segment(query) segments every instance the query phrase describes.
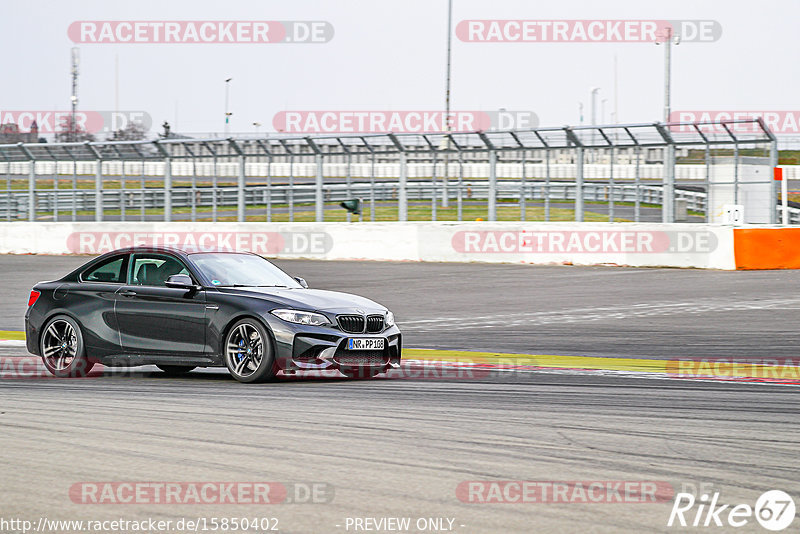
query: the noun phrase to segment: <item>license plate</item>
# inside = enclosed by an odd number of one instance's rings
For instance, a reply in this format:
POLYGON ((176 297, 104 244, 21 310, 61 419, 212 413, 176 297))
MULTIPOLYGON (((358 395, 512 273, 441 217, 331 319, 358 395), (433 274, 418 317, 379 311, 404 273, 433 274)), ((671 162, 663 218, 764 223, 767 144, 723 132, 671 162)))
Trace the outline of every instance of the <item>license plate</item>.
POLYGON ((350 338, 348 341, 348 350, 383 350, 385 345, 385 338, 350 338))

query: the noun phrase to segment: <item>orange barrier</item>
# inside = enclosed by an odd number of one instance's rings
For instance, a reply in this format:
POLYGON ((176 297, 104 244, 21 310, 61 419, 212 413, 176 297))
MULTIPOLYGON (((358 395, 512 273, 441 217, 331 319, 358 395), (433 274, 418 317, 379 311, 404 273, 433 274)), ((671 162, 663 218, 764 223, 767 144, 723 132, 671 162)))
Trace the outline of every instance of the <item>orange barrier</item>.
POLYGON ((763 269, 800 269, 800 228, 743 228, 734 230, 734 251, 736 270, 763 269))

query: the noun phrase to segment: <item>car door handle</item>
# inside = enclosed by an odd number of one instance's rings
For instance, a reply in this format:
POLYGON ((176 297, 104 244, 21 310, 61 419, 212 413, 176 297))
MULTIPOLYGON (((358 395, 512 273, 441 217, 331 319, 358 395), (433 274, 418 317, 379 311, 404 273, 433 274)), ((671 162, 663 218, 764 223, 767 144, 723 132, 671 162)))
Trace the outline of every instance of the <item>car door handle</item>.
POLYGON ((119 293, 121 296, 130 297, 136 296, 138 294, 134 291, 128 290, 124 290, 119 293))

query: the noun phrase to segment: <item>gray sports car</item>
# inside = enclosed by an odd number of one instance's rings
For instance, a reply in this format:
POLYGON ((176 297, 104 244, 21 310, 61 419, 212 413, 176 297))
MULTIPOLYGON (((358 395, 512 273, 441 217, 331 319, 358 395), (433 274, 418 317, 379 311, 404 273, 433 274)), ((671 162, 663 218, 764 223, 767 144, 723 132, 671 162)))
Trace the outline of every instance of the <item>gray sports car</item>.
POLYGON ((198 367, 226 366, 233 377, 242 382, 260 382, 275 376, 278 370, 290 375, 299 370, 337 370, 349 377, 371 377, 400 365, 402 337, 390 310, 366 298, 338 292, 310 289, 302 278, 293 278, 259 255, 234 252, 194 252, 162 247, 152 248, 138 247, 118 250, 97 257, 59 280, 37 283, 31 292, 26 318, 27 349, 42 358, 47 369, 58 377, 84 376, 98 362, 108 366, 133 366, 154 364, 167 373, 182 374, 198 367))

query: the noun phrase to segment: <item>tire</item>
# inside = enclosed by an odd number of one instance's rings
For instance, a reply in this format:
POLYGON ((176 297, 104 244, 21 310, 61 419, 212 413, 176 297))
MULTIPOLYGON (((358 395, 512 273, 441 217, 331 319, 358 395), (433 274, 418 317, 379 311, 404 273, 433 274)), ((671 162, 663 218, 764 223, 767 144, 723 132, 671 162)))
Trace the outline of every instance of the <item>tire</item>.
POLYGON ((351 379, 371 379, 382 373, 384 371, 369 368, 357 367, 341 367, 339 370, 346 378, 351 379))
POLYGON ((196 366, 165 365, 156 365, 159 369, 168 375, 175 376, 183 375, 188 373, 196 368, 196 366))
POLYGON ((95 362, 89 360, 86 354, 84 343, 80 327, 76 321, 67 315, 59 315, 50 319, 44 326, 40 340, 40 349, 43 363, 49 372, 58 378, 71 378, 84 377, 91 371, 95 362))
POLYGON ((271 339, 265 327, 258 320, 251 318, 245 318, 235 323, 229 330, 225 338, 223 353, 226 366, 231 374, 237 381, 245 383, 254 383, 263 382, 274 378, 276 370, 274 352, 271 339))

